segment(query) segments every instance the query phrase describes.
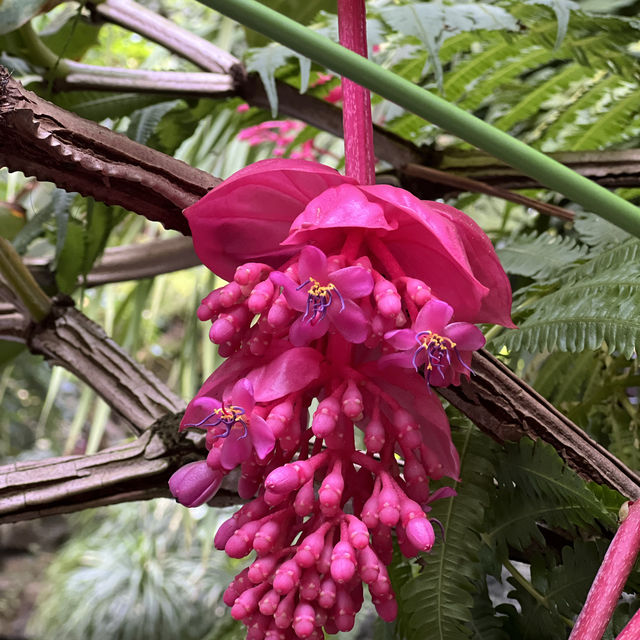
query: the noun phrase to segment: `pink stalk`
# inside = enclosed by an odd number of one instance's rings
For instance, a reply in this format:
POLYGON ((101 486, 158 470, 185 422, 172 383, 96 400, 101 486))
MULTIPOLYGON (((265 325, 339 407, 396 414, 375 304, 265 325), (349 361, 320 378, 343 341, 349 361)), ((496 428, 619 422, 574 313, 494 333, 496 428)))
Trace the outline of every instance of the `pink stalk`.
MULTIPOLYGON (((375 184, 375 159, 374 155, 370 95, 368 90, 348 79, 342 77, 343 95, 343 121, 345 148, 346 175, 354 178, 362 185, 375 184)), ((365 0, 338 0, 339 41, 344 47, 367 58, 366 15, 365 0)))
POLYGON ((640 610, 638 610, 616 638, 616 640, 637 640, 637 638, 640 638, 640 610))
MULTIPOLYGON (((640 501, 629 502, 629 511, 614 537, 592 585, 583 608, 570 635, 569 640, 600 640, 612 615, 625 583, 631 570, 640 547, 640 501)), ((629 639, 639 637, 632 634, 625 637, 629 639)), ((638 620, 634 626, 638 626, 638 620)))

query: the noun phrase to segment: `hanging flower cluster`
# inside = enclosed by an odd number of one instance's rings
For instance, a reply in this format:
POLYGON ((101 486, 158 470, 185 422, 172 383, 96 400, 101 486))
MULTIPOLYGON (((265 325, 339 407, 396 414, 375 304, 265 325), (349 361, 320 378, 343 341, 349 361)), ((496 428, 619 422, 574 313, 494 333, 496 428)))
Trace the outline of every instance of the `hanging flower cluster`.
POLYGON ((249 639, 323 639, 323 634, 349 630, 362 603, 365 583, 379 615, 390 622, 398 610, 386 567, 391 563, 393 535, 405 557, 431 550, 435 537, 429 502, 453 494, 449 489, 432 492, 429 481, 445 476, 458 478, 459 464, 446 415, 432 387, 456 384, 471 371, 471 353, 485 344, 476 322, 510 325, 510 287, 489 240, 472 220, 446 204, 420 201, 404 190, 382 185, 363 186, 325 166, 298 160, 266 160, 241 170, 186 211, 198 255, 209 268, 230 283, 206 296, 197 312, 200 319, 211 322, 210 337, 227 361, 211 375, 188 407, 180 427, 206 430, 207 459, 181 468, 170 480, 171 491, 186 507, 202 504, 213 496, 227 473, 239 466, 238 493, 248 501, 217 532, 214 545, 236 559, 256 551, 253 563, 236 577, 223 596, 234 618, 247 625, 249 639))

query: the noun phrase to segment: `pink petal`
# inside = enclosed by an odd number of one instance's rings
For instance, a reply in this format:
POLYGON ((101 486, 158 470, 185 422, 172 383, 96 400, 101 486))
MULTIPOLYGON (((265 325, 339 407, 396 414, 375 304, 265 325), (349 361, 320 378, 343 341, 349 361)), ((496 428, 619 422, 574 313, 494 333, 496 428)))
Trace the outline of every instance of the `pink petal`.
POLYGON ((480 330, 475 326, 468 323, 460 322, 448 325, 445 329, 445 335, 455 343, 458 350, 465 351, 474 351, 483 347, 486 341, 484 336, 480 330))
POLYGON ((372 275, 367 269, 357 266, 353 266, 337 270, 329 274, 329 279, 337 288, 341 295, 345 298, 357 299, 368 295, 372 292, 374 284, 372 275))
POLYGON ((424 331, 431 331, 440 335, 444 334, 445 327, 453 315, 453 308, 441 300, 432 299, 425 304, 420 310, 416 318, 414 325, 416 333, 424 331))
POLYGON ((275 438, 271 430, 264 419, 254 413, 250 419, 249 430, 253 446, 260 460, 264 460, 274 448, 275 444, 275 438))
POLYGON ((321 284, 327 284, 328 280, 327 259, 325 254, 318 248, 312 246, 308 246, 303 248, 300 254, 298 265, 298 271, 300 282, 303 283, 312 277, 321 284))
POLYGON ((329 318, 325 314, 325 317, 321 318, 313 323, 300 317, 296 319, 290 328, 289 335, 289 339, 292 345, 299 347, 306 346, 315 340, 323 336, 329 330, 330 324, 329 318))
POLYGON ((327 166, 317 163, 300 160, 270 159, 255 163, 239 171, 216 187, 200 200, 183 211, 191 228, 196 252, 204 264, 226 280, 231 280, 236 267, 248 260, 263 262, 275 267, 279 266, 296 251, 296 247, 281 247, 280 243, 288 234, 291 223, 305 208, 310 201, 328 188, 352 181, 327 166))
POLYGON ((384 334, 384 339, 396 350, 401 351, 418 348, 418 344, 416 340, 416 332, 410 329, 402 329, 390 331, 384 334))
POLYGON ((250 381, 246 378, 241 378, 234 386, 231 395, 233 405, 240 407, 245 411, 246 415, 250 415, 253 410, 255 404, 254 400, 253 387, 250 381))
POLYGON ((254 392, 254 397, 257 402, 269 402, 281 398, 306 387, 320 376, 320 363, 323 357, 316 349, 305 347, 290 348, 267 364, 250 372, 247 376, 253 384, 254 392))
POLYGON ((222 468, 228 471, 234 468, 249 458, 251 454, 252 448, 251 440, 248 434, 244 435, 244 429, 240 426, 235 426, 226 437, 221 449, 220 461, 222 468))
POLYGON ((217 399, 209 397, 200 397, 196 396, 188 405, 179 427, 181 431, 187 428, 202 424, 200 428, 206 428, 206 418, 212 414, 215 410, 220 408, 221 404, 217 399))
MULTIPOLYGON (((304 210, 293 222, 291 226, 291 233, 283 243, 287 245, 305 242, 312 238, 321 237, 314 234, 309 235, 309 231, 323 229, 327 230, 336 229, 343 229, 347 227, 357 227, 365 229, 373 229, 390 230, 396 227, 395 223, 390 223, 385 217, 381 207, 377 204, 371 203, 358 187, 347 184, 343 184, 334 188, 328 189, 310 201, 304 210)), ((333 236, 329 234, 321 245, 326 248, 327 239, 333 236)))
POLYGON ((344 300, 344 309, 340 310, 339 300, 334 299, 327 312, 327 316, 331 322, 347 341, 357 344, 364 342, 369 334, 369 327, 367 319, 365 315, 358 305, 349 299, 344 300))
POLYGON ((306 290, 298 289, 299 285, 285 274, 279 271, 275 271, 270 274, 269 278, 273 281, 276 286, 282 287, 285 298, 290 307, 295 310, 302 312, 306 311, 308 296, 306 290))
POLYGON ((396 366, 404 368, 414 369, 413 358, 413 353, 405 351, 406 352, 388 354, 380 357, 378 361, 379 366, 382 368, 389 366, 396 366))

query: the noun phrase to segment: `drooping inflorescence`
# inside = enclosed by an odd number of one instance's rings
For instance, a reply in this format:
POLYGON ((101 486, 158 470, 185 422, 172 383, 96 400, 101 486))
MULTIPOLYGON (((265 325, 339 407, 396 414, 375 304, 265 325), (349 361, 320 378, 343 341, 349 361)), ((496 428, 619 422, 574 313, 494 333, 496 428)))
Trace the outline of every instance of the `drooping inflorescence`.
POLYGON ((458 476, 459 465, 445 412, 431 387, 459 384, 461 376, 470 374, 472 352, 485 344, 476 322, 495 322, 510 326, 510 288, 488 239, 465 214, 443 204, 422 202, 401 189, 384 186, 361 186, 325 166, 299 161, 275 160, 258 163, 238 173, 185 212, 192 229, 195 247, 204 263, 230 283, 210 293, 199 307, 198 318, 211 322, 210 337, 227 361, 209 378, 187 408, 181 427, 206 430, 207 461, 191 463, 174 474, 169 485, 179 502, 191 507, 210 500, 227 473, 239 465, 238 494, 248 501, 216 533, 214 545, 235 559, 256 553, 251 566, 236 577, 223 596, 234 618, 246 624, 249 640, 312 638, 351 629, 366 585, 380 617, 392 621, 398 611, 388 572, 394 540, 407 558, 430 550, 436 539, 429 513, 431 500, 453 494, 450 490, 430 491, 430 480, 458 476))

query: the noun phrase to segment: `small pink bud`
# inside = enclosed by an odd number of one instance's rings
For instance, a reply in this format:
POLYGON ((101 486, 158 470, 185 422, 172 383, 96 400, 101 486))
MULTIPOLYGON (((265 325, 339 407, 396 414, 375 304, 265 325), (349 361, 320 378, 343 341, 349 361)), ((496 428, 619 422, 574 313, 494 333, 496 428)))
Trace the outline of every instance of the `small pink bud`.
POLYGON ((379 489, 377 484, 371 496, 365 503, 362 510, 361 515, 362 520, 369 530, 375 529, 379 522, 378 509, 379 489))
POLYGON ((412 545, 421 551, 429 551, 432 547, 435 541, 435 535, 433 527, 428 519, 424 517, 416 517, 410 520, 405 526, 405 530, 407 538, 412 545))
POLYGON ((282 494, 286 494, 299 488, 312 477, 314 469, 309 463, 309 460, 290 463, 275 469, 265 478, 265 487, 271 491, 282 494))
POLYGON ((318 603, 322 608, 329 609, 333 607, 336 601, 337 587, 334 581, 331 578, 327 577, 321 582, 319 597, 318 595, 318 603))
POLYGON ((344 479, 342 475, 342 461, 338 459, 334 464, 332 471, 326 476, 321 485, 318 494, 321 509, 325 515, 332 516, 336 514, 341 502, 344 485, 344 479))
POLYGON ((393 546, 390 528, 380 523, 372 532, 372 547, 382 564, 387 566, 391 564, 393 553, 393 546))
POLYGON ((345 516, 348 526, 348 532, 349 540, 355 549, 363 549, 369 545, 369 531, 365 524, 360 519, 355 516, 349 514, 345 516))
POLYGON ((364 583, 369 584, 374 582, 378 577, 380 569, 380 563, 378 557, 370 546, 364 548, 357 551, 358 573, 364 583))
POLYGON ((312 566, 304 570, 301 576, 300 582, 299 593, 301 599, 309 601, 315 601, 319 595, 321 578, 315 567, 312 566))
POLYGON ((398 606, 394 594, 386 594, 388 595, 381 598, 373 598, 372 601, 380 618, 386 622, 391 622, 396 619, 398 611, 398 606))
POLYGON ((282 524, 280 519, 273 519, 263 524, 255 535, 253 542, 253 547, 260 556, 274 550, 282 532, 282 524))
POLYGON ((321 552, 318 560, 316 563, 316 567, 320 575, 325 575, 329 573, 330 569, 331 561, 331 557, 333 549, 333 535, 332 532, 321 552))
POLYGON ((219 526, 214 538, 214 547, 219 550, 224 550, 225 547, 228 541, 233 534, 239 527, 237 517, 237 515, 234 515, 219 526))
POLYGON ((281 595, 289 594, 298 584, 300 579, 301 571, 300 567, 297 562, 291 559, 282 564, 276 571, 273 583, 273 588, 281 595))
POLYGON ((313 483, 313 480, 308 480, 298 491, 294 503, 294 509, 296 514, 301 517, 309 515, 313 512, 315 504, 315 495, 313 483))
POLYGON ((298 637, 304 640, 310 637, 315 627, 315 613, 314 609, 309 603, 301 602, 295 607, 293 618, 293 629, 298 637))
POLYGON ((242 306, 238 306, 231 309, 226 313, 220 313, 217 320, 212 324, 209 332, 209 336, 212 342, 219 345, 237 340, 242 332, 248 328, 251 316, 246 307, 242 306))
POLYGON ((365 428, 364 435, 364 442, 368 452, 371 453, 379 453, 384 446, 386 439, 386 433, 383 425, 380 419, 372 418, 365 428))
POLYGON ((257 610, 259 601, 265 591, 269 587, 266 583, 248 589, 238 596, 231 609, 231 615, 236 620, 241 620, 250 614, 257 610))
POLYGON ((267 488, 263 495, 265 502, 271 506, 276 506, 283 503, 287 500, 287 494, 279 493, 267 488))
POLYGON ((413 300, 418 307, 421 307, 432 298, 431 289, 423 281, 412 278, 406 278, 406 290, 411 300, 413 300))
POLYGON ((243 619, 243 624, 247 625, 247 633, 246 640, 264 640, 266 632, 271 621, 267 616, 261 615, 259 612, 255 612, 243 619))
POLYGON ((197 311, 197 316, 199 320, 204 321, 212 319, 216 315, 218 314, 222 307, 220 301, 220 289, 216 289, 208 294, 202 301, 200 306, 197 311))
POLYGON ((407 485, 407 494, 419 503, 423 503, 427 501, 429 497, 429 484, 424 467, 420 461, 413 455, 405 456, 404 475, 407 485))
POLYGON ((234 275, 234 281, 242 286, 253 285, 268 274, 271 270, 270 266, 260 263, 245 263, 237 268, 234 275))
POLYGON ((384 278, 380 278, 374 287, 374 296, 379 312, 383 317, 392 318, 398 315, 402 309, 401 299, 395 286, 390 282, 384 278))
POLYGON ((313 432, 316 436, 324 438, 335 430, 340 411, 340 405, 337 399, 333 396, 329 396, 321 401, 313 415, 312 424, 312 428, 313 432))
POLYGON ((379 574, 377 579, 369 585, 369 589, 372 596, 379 598, 383 598, 392 592, 391 584, 386 567, 383 565, 379 565, 379 574))
POLYGON ((261 282, 257 283, 251 292, 247 300, 247 305, 250 311, 255 314, 259 314, 264 313, 271 303, 275 289, 271 280, 268 279, 261 282))
POLYGON ((271 589, 262 597, 259 603, 259 609, 262 614, 266 616, 272 616, 277 609, 281 599, 280 595, 273 589, 271 589))
POLYGON ((294 318, 297 312, 293 311, 287 304, 286 300, 283 294, 280 294, 276 299, 269 310, 267 316, 268 324, 275 330, 287 327, 294 318))
POLYGON ((258 584, 267 580, 274 571, 279 559, 278 554, 271 554, 269 555, 265 555, 255 560, 249 568, 248 577, 253 584, 258 584))
POLYGON ((443 466, 442 464, 434 452, 423 444, 420 446, 420 451, 424 467, 429 477, 434 480, 437 480, 443 477, 443 466))
POLYGON ((407 538, 405 528, 399 523, 396 528, 396 532, 397 536, 398 546, 401 552, 405 557, 410 558, 414 558, 420 553, 420 549, 413 545, 413 543, 407 538))
POLYGON ((227 606, 231 607, 239 595, 251 587, 253 585, 248 578, 248 568, 237 575, 224 592, 223 597, 223 601, 227 606))
POLYGON ((421 506, 416 502, 403 495, 400 499, 400 515, 403 526, 406 526, 412 520, 417 517, 424 518, 425 514, 421 506))
POLYGON ((383 486, 378 499, 379 519, 382 524, 391 527, 396 525, 400 517, 398 496, 395 490, 392 486, 383 486))
POLYGON ((231 307, 239 303, 243 297, 241 287, 235 282, 231 282, 220 289, 220 303, 222 307, 227 308, 231 307))
POLYGON ((343 584, 349 582, 355 573, 356 565, 356 561, 355 552, 351 544, 347 541, 341 540, 335 546, 332 553, 330 570, 332 579, 338 584, 343 584))
POLYGON ((225 551, 230 558, 241 558, 247 555, 252 549, 252 545, 254 537, 261 525, 259 521, 253 521, 247 523, 235 531, 225 545, 225 551))
POLYGON ((324 525, 304 538, 299 544, 295 557, 296 562, 303 568, 307 568, 313 566, 319 559, 325 544, 325 538, 328 526, 324 525))
POLYGON ((275 438, 278 439, 285 434, 293 418, 293 403, 291 400, 287 400, 273 407, 266 419, 267 424, 270 428, 275 438))
POLYGON ((255 356, 261 356, 265 354, 269 347, 272 341, 272 335, 259 330, 259 327, 258 330, 247 342, 251 354, 255 356))
POLYGON ((350 419, 356 422, 363 418, 363 400, 362 395, 354 381, 350 379, 347 384, 346 389, 342 396, 342 412, 350 419))
POLYGON ((418 448, 422 443, 422 436, 418 425, 412 415, 404 409, 397 409, 393 415, 393 423, 397 430, 403 448, 414 449, 418 448))
POLYGON ((339 589, 337 593, 336 603, 333 611, 335 623, 339 631, 345 632, 349 631, 353 628, 355 620, 355 609, 354 604, 350 595, 345 589, 339 589))
POLYGON ((281 600, 274 616, 275 625, 280 629, 286 629, 291 626, 293 619, 293 615, 295 603, 295 592, 291 591, 283 598, 281 600))
POLYGON ((222 471, 211 468, 206 461, 202 460, 184 465, 173 474, 169 480, 169 489, 179 503, 187 507, 196 507, 208 501, 216 494, 222 483, 224 476, 222 471))

